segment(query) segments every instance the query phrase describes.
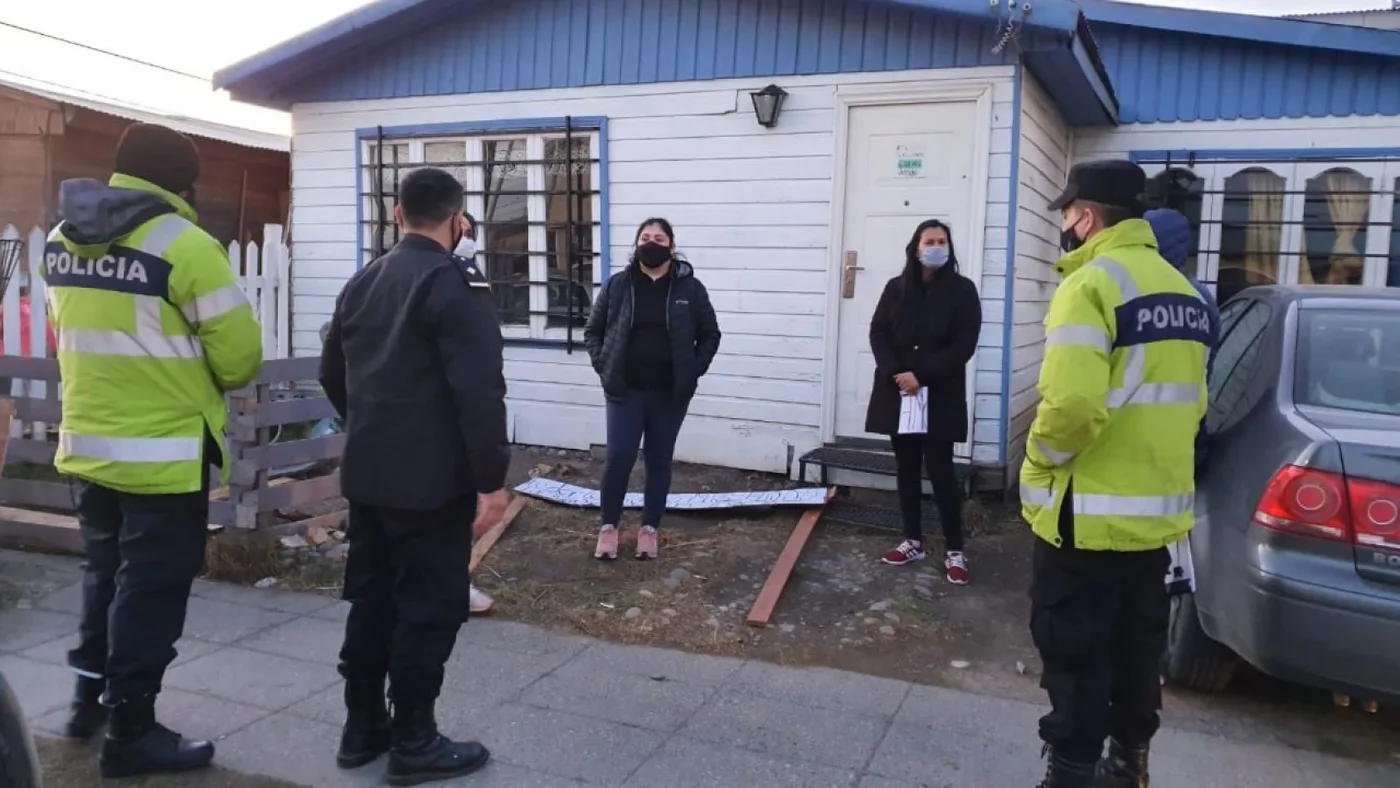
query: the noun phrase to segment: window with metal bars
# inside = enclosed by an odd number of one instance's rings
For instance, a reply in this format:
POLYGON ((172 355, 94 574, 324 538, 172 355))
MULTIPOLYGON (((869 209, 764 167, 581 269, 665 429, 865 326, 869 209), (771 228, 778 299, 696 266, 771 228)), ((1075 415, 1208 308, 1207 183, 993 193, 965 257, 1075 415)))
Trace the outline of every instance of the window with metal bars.
POLYGON ((1274 283, 1400 286, 1400 209, 1394 197, 1400 185, 1400 160, 1347 155, 1267 158, 1265 154, 1250 158, 1188 155, 1139 160, 1151 177, 1148 202, 1154 207, 1170 207, 1185 214, 1195 231, 1186 269, 1225 300, 1249 286, 1274 283))
POLYGON ((393 220, 398 186, 404 175, 416 168, 435 166, 453 173, 464 186, 467 211, 475 218, 479 253, 475 261, 487 274, 505 338, 564 342, 570 350, 579 343, 601 277, 602 250, 599 139, 597 128, 575 128, 570 121, 563 128, 539 132, 370 139, 364 143, 362 255, 365 260, 377 258, 398 242, 401 232, 393 220))

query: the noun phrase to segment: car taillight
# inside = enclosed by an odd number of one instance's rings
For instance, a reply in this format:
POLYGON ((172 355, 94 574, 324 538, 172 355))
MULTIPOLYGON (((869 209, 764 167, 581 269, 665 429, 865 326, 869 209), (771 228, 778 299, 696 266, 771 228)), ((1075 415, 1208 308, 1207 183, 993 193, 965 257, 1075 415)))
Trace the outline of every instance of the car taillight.
POLYGON ((1259 502, 1254 518, 1254 522, 1271 529, 1325 539, 1343 541, 1349 538, 1348 505, 1345 479, 1340 475, 1289 465, 1279 470, 1271 480, 1259 502))
POLYGON ((1400 486, 1290 465, 1279 470, 1270 482, 1260 500, 1254 518, 1255 522, 1270 529, 1318 538, 1376 546, 1400 547, 1400 486))
POLYGON ((1347 478, 1355 541, 1359 544, 1383 547, 1400 547, 1400 487, 1386 483, 1363 479, 1347 478))

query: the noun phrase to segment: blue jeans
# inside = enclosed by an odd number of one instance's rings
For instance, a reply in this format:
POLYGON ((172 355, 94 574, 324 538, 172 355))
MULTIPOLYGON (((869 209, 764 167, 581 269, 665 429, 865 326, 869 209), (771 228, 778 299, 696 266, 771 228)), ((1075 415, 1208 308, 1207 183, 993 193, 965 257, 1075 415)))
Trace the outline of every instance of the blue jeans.
POLYGON ((678 402, 670 390, 631 390, 621 402, 608 401, 606 410, 607 426, 607 454, 601 492, 602 520, 603 525, 619 525, 629 479, 639 451, 643 452, 645 467, 645 480, 643 525, 658 527, 664 512, 672 477, 671 465, 678 434, 686 414, 688 402, 678 402))

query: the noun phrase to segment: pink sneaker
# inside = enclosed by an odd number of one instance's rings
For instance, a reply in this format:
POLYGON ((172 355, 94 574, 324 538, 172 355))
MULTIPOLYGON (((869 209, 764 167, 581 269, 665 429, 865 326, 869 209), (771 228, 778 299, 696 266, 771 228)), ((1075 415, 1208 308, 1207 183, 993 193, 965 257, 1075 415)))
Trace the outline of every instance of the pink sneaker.
POLYGON ((645 526, 639 529, 635 557, 639 560, 657 559, 659 552, 659 548, 656 528, 649 526, 645 526))
POLYGON ((613 560, 617 558, 619 539, 617 526, 605 525, 600 530, 595 551, 595 558, 602 560, 613 560))
POLYGON ((912 540, 905 540, 899 546, 885 554, 882 559, 884 563, 896 566, 900 566, 925 559, 926 555, 921 542, 912 540))
POLYGON ((966 557, 963 553, 951 551, 947 553, 945 564, 947 581, 954 585, 967 585, 970 578, 966 557))

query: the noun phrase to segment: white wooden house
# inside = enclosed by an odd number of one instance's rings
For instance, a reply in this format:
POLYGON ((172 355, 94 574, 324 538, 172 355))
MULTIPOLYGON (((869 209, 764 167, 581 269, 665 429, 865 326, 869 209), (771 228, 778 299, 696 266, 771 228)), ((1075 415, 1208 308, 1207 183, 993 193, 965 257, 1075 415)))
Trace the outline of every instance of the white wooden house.
POLYGON ((863 417, 872 376, 867 324, 882 283, 902 266, 902 248, 918 221, 934 216, 951 222, 963 271, 979 284, 986 318, 969 385, 975 427, 963 454, 993 485, 1012 482, 1034 407, 1045 307, 1054 288, 1059 219, 1044 208, 1074 161, 1113 156, 1136 158, 1155 175, 1168 203, 1184 209, 1200 229, 1193 270, 1227 296, 1249 283, 1309 277, 1372 284, 1400 283, 1400 257, 1391 257, 1400 124, 1400 33, 1348 26, 1078 0, 381 0, 220 72, 215 82, 239 99, 293 112, 294 351, 319 353, 317 333, 345 279, 394 238, 386 223, 396 177, 404 168, 431 162, 457 170, 467 187, 506 333, 512 436, 516 442, 582 449, 604 441, 602 396, 579 340, 595 285, 624 265, 638 224, 649 216, 665 216, 714 298, 724 336, 720 355, 698 393, 678 446, 679 459, 769 471, 793 470, 797 459, 822 446, 864 445, 863 417), (775 123, 761 126, 751 94, 772 83, 787 93, 775 123))

